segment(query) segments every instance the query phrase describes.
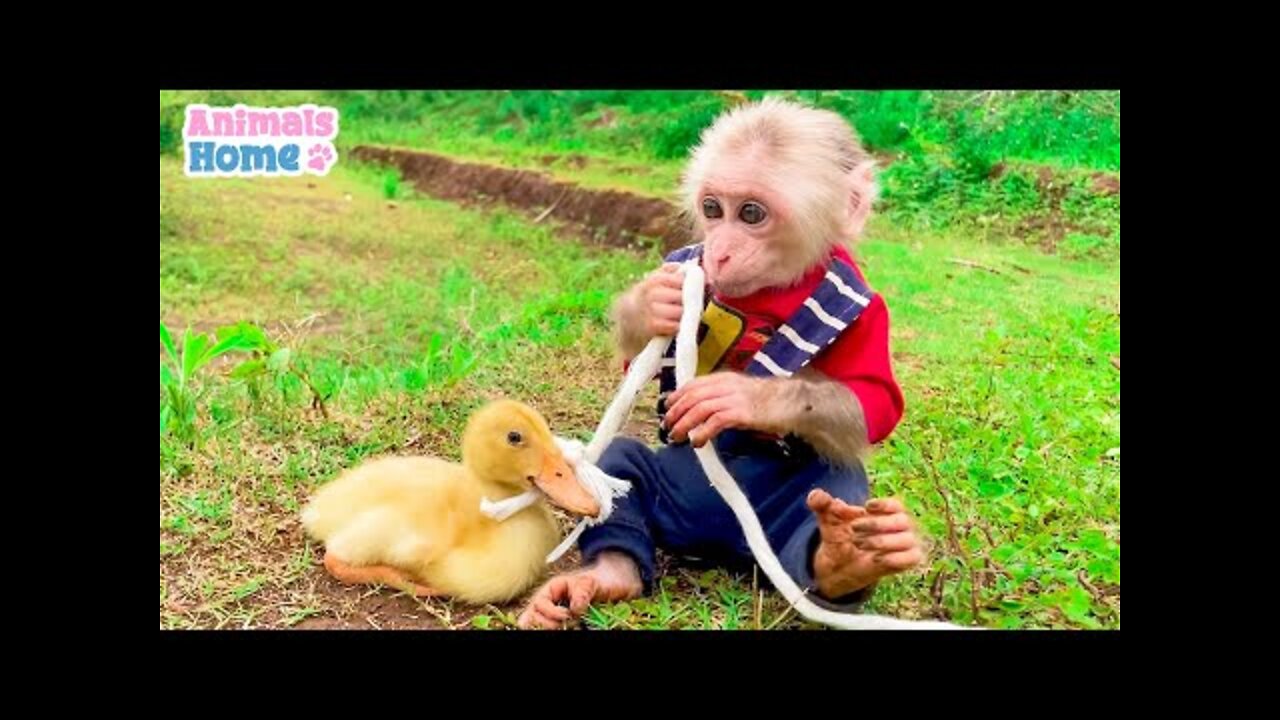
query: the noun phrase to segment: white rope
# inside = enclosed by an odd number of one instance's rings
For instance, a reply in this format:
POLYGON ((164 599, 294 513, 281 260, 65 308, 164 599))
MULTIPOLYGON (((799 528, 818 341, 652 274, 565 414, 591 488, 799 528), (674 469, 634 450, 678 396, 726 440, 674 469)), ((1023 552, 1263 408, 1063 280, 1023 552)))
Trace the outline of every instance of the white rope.
POLYGON ((587 460, 588 448, 579 441, 557 437, 554 439, 568 462, 573 468, 580 484, 595 498, 601 509, 595 517, 584 517, 565 540, 547 556, 546 563, 552 563, 559 559, 574 543, 578 537, 587 527, 599 524, 607 520, 613 512, 613 499, 629 492, 632 483, 608 475, 594 464, 594 459, 587 460))
MULTIPOLYGON (((585 528, 604 522, 613 511, 613 498, 629 491, 630 483, 607 475, 594 464, 622 427, 643 388, 661 370, 664 354, 673 338, 660 335, 652 339, 632 363, 621 387, 607 410, 589 444, 584 447, 580 442, 556 437, 555 441, 573 468, 582 486, 599 502, 601 510, 595 517, 584 519, 546 559, 552 563, 571 547, 585 528)), ((840 629, 963 629, 945 622, 904 620, 882 616, 836 612, 816 605, 784 570, 772 549, 751 505, 721 461, 713 443, 709 442, 694 451, 710 482, 730 507, 742 528, 749 547, 757 562, 776 588, 802 617, 840 629)), ((682 386, 694 377, 697 361, 697 332, 703 305, 704 273, 695 258, 683 264, 684 276, 682 291, 683 312, 679 327, 675 363, 677 387, 682 386)), ((535 503, 541 493, 531 491, 496 503, 483 498, 480 511, 499 521, 535 503)))
POLYGON ((490 501, 487 497, 482 498, 480 507, 482 514, 500 522, 520 511, 536 503, 541 496, 539 492, 531 490, 516 496, 498 502, 490 501))
MULTIPOLYGON (((913 621, 873 615, 840 613, 819 606, 809 599, 780 564, 767 539, 752 506, 722 463, 712 443, 708 442, 695 452, 709 480, 735 514, 754 557, 774 586, 804 618, 840 629, 962 629, 954 624, 932 621, 913 621)), ((683 312, 679 330, 675 366, 677 387, 681 387, 694 377, 697 360, 696 334, 703 305, 704 274, 696 259, 685 263, 682 293, 683 312)), ((667 337, 659 337, 652 340, 641 357, 645 362, 637 360, 629 375, 650 379, 660 368, 661 359, 671 339, 667 337)))

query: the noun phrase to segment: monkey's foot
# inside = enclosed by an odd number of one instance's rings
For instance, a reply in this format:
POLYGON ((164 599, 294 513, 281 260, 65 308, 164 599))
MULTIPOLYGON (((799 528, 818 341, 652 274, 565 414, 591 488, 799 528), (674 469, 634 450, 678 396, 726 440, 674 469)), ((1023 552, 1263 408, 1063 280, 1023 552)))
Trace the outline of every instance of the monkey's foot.
POLYGON ((813 559, 813 572, 818 591, 823 598, 834 600, 870 586, 883 577, 909 569, 924 559, 910 519, 896 500, 876 500, 868 504, 871 509, 850 505, 818 488, 809 494, 807 504, 817 517, 821 541, 813 559))
POLYGON ((441 595, 438 591, 418 583, 398 569, 382 565, 358 566, 349 564, 330 553, 326 553, 324 559, 325 568, 335 579, 348 584, 368 584, 383 585, 401 590, 417 597, 431 597, 441 595))

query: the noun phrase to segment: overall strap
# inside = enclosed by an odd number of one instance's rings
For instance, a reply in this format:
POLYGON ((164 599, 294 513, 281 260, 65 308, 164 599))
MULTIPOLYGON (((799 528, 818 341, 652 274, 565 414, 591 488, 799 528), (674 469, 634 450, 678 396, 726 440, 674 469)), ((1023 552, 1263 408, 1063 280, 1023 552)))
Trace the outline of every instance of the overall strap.
POLYGON ((833 258, 822 281, 811 294, 754 356, 745 372, 758 376, 789 377, 810 363, 815 356, 837 339, 841 332, 854 323, 871 302, 874 294, 859 278, 853 267, 840 258, 833 258))

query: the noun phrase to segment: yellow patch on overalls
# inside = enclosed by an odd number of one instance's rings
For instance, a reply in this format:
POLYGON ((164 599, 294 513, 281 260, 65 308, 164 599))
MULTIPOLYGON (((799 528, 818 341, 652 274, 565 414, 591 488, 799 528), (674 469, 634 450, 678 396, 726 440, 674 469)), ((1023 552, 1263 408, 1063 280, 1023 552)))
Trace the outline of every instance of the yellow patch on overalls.
POLYGON ((701 321, 705 331, 699 345, 697 376, 705 375, 715 370, 726 354, 741 339, 746 327, 745 318, 738 312, 720 304, 713 298, 708 302, 701 321))

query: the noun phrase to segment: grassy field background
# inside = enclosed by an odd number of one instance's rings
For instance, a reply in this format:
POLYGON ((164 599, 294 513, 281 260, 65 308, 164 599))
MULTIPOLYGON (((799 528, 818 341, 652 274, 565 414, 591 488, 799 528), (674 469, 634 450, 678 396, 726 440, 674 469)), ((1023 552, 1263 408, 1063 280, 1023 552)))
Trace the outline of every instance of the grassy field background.
MULTIPOLYGON (((712 117, 744 94, 653 92, 161 92, 161 254, 160 627, 508 627, 519 606, 470 608, 439 600, 418 601, 386 590, 344 588, 328 579, 296 522, 299 507, 316 487, 363 458, 390 453, 429 453, 457 459, 460 427, 470 411, 492 396, 514 396, 543 410, 557 431, 586 439, 621 379, 611 360, 607 311, 612 298, 659 261, 657 249, 623 250, 595 245, 517 208, 454 204, 416 194, 395 171, 352 163, 344 155, 359 143, 417 148, 493 165, 538 169, 585 186, 669 197, 687 147, 712 117), (338 166, 325 178, 193 181, 182 175, 180 142, 183 105, 193 103, 331 104, 342 112, 338 166), (198 367, 181 357, 226 338, 227 352, 198 367), (244 321, 266 331, 230 331, 244 321)), ((872 611, 1008 628, 1119 628, 1119 93, 802 93, 799 97, 847 115, 883 163, 884 200, 858 252, 870 280, 890 303, 895 366, 909 403, 903 423, 869 463, 875 493, 901 496, 919 517, 932 545, 928 566, 882 584, 872 611)), ((667 563, 657 594, 639 601, 592 609, 588 627, 651 628, 805 627, 753 578, 667 563)))

